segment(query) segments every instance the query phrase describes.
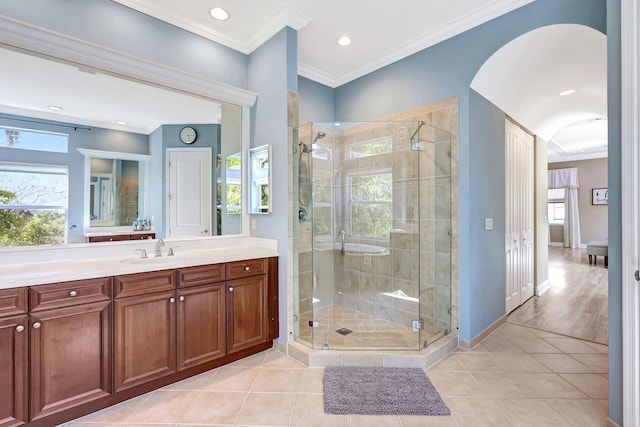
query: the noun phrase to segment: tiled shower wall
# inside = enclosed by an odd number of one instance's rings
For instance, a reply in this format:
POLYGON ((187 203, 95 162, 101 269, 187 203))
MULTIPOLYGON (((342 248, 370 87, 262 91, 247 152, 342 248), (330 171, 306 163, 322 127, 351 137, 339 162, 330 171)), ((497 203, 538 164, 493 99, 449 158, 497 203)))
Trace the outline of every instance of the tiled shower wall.
MULTIPOLYGON (((384 296, 384 292, 401 291, 409 297, 420 297, 420 317, 424 318, 426 330, 433 333, 444 330, 456 331, 458 310, 458 236, 458 164, 457 160, 458 124, 457 97, 432 104, 339 131, 325 129, 326 137, 317 141, 323 146, 317 156, 302 155, 304 161, 313 161, 314 212, 308 210, 306 222, 292 217, 297 257, 298 303, 298 314, 311 310, 313 296, 317 299, 315 309, 335 303, 408 326, 418 315, 418 303, 384 296), (346 211, 347 177, 349 173, 385 169, 393 173, 393 222, 387 255, 368 257, 342 254, 332 245, 339 240, 340 230, 350 231, 349 215, 346 211), (347 145, 391 136, 393 143, 392 153, 347 160, 345 154, 347 145), (420 130, 420 139, 424 141, 420 152, 411 151, 409 138, 422 118, 429 124, 420 130), (324 242, 311 245, 312 232, 324 242)), ((298 205, 297 178, 300 152, 296 150, 292 155, 293 172, 291 201, 293 206, 298 205)), ((309 144, 321 129, 316 126, 305 125, 298 128, 298 140, 309 144)), ((347 242, 376 244, 380 242, 362 240, 348 232, 347 242)))

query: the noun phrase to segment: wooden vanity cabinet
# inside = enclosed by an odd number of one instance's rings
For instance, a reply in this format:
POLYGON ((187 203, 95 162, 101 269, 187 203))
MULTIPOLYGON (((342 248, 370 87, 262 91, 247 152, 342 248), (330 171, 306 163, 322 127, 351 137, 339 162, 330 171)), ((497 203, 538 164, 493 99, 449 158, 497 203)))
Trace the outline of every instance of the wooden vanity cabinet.
POLYGON ((2 391, 0 395, 0 427, 20 426, 26 423, 28 418, 28 338, 27 291, 26 287, 13 289, 0 290, 0 384, 2 384, 2 391))
POLYGON ((177 367, 179 371, 217 359, 226 355, 226 332, 225 321, 226 317, 225 284, 225 264, 219 264, 178 269, 177 339, 177 367))
POLYGON ((143 232, 135 232, 133 233, 93 236, 86 237, 89 244, 90 243, 105 242, 114 241, 142 240, 155 239, 155 233, 143 232))
POLYGON ((176 371, 176 328, 175 317, 176 295, 175 270, 164 270, 153 272, 114 276, 114 384, 116 393, 171 374, 176 371))
POLYGON ((31 305, 29 322, 30 382, 30 420, 35 420, 108 396, 112 392, 111 347, 111 277, 42 285, 30 288, 31 305))

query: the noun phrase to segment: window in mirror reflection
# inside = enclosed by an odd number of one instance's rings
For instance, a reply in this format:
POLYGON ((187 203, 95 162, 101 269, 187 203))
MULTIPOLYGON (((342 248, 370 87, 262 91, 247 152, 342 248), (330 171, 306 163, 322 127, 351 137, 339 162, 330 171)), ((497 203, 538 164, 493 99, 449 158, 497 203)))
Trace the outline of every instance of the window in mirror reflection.
POLYGON ((226 182, 227 186, 226 195, 227 202, 226 209, 227 214, 241 214, 241 157, 240 152, 226 157, 226 182))
POLYGON ((0 147, 5 147, 19 149, 44 151, 49 152, 68 153, 68 134, 57 133, 10 127, 0 127, 0 131, 4 133, 5 138, 0 143, 0 147))
POLYGON ((4 247, 15 246, 60 245, 65 243, 65 230, 67 206, 67 178, 68 172, 66 166, 21 164, 17 163, 0 163, 0 246, 4 247))

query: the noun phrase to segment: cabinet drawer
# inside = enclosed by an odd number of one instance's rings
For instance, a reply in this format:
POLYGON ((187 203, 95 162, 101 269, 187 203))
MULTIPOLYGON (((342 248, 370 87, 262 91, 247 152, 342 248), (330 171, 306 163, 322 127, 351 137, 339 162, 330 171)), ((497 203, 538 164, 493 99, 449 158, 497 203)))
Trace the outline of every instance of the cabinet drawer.
POLYGON ((110 300, 112 292, 111 284, 112 282, 110 277, 104 277, 102 278, 90 279, 34 286, 30 288, 30 292, 31 312, 36 312, 44 310, 94 302, 110 300))
POLYGON ((11 289, 0 290, 0 317, 10 316, 27 313, 28 309, 27 288, 13 288, 11 289))
POLYGON ((130 240, 130 235, 126 234, 128 235, 115 235, 97 236, 93 236, 89 237, 89 243, 99 242, 120 241, 130 240))
POLYGON ((178 285, 180 288, 220 282, 225 280, 225 264, 213 264, 215 265, 210 265, 182 268, 178 270, 178 285))
POLYGON ((121 298, 151 293, 174 290, 176 286, 174 270, 161 270, 157 271, 116 276, 114 278, 114 298, 121 298))
POLYGON ((266 268, 265 263, 265 259, 255 259, 226 263, 226 279, 229 280, 265 274, 266 268))
POLYGON ((140 240, 151 239, 155 239, 155 233, 135 233, 130 235, 130 240, 140 240))

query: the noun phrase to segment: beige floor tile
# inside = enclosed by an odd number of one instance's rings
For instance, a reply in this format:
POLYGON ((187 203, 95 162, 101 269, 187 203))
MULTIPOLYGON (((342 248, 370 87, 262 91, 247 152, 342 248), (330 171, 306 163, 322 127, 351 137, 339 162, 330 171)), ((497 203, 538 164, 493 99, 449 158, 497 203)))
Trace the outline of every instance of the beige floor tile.
POLYGON ((340 427, 345 425, 345 415, 324 414, 324 397, 320 394, 298 394, 295 401, 291 425, 293 427, 340 427))
POLYGON ((591 368, 594 372, 599 373, 608 373, 609 369, 609 361, 608 354, 571 354, 570 356, 575 359, 591 368))
POLYGON ((471 374, 486 392, 490 396, 503 399, 514 398, 582 398, 587 397, 582 392, 556 374, 550 373, 542 373, 481 372, 471 374))
POLYGON ((470 353, 461 353, 457 355, 458 358, 464 367, 468 370, 472 372, 495 371, 503 371, 502 367, 498 365, 498 361, 493 354, 488 352, 482 353, 468 352, 470 353))
POLYGON ((553 408, 543 401, 531 399, 510 399, 506 400, 495 400, 504 413, 512 422, 516 427, 538 427, 542 426, 567 427, 571 426, 553 408))
POLYGON ((531 328, 531 332, 536 336, 543 338, 549 337, 562 338, 566 336, 563 336, 563 335, 544 330, 531 328))
POLYGON ((588 396, 595 399, 604 399, 608 398, 608 379, 606 375, 600 374, 560 374, 560 376, 572 384, 588 396))
POLYGON ((258 373, 251 389, 251 392, 296 392, 298 388, 298 385, 302 369, 297 368, 293 369, 275 368, 268 368, 270 369, 261 368, 258 373))
POLYGON ((380 427, 402 427, 402 425, 399 417, 394 415, 346 415, 345 418, 347 427, 369 427, 373 426, 380 427))
POLYGON ((562 353, 562 351, 556 347, 550 344, 542 338, 536 337, 527 338, 511 338, 516 344, 523 348, 526 352, 531 353, 562 353))
POLYGON ((187 379, 166 386, 161 390, 205 390, 210 383, 216 371, 215 370, 211 370, 187 379))
POLYGON ((608 354, 608 346, 603 344, 588 341, 584 341, 587 345, 593 348, 600 353, 607 354, 608 354))
POLYGON ((153 393, 153 392, 125 401, 121 403, 94 413, 87 415, 76 420, 76 422, 85 422, 116 423, 123 422, 137 410, 153 393))
POLYGON ((448 416, 401 416, 399 417, 403 427, 457 427, 458 425, 452 415, 448 416))
POLYGON ((532 356, 536 358, 540 362, 556 373, 593 373, 594 371, 589 367, 570 355, 566 354, 533 354, 532 356))
POLYGON ((576 339, 567 337, 559 338, 551 337, 553 338, 544 338, 544 340, 563 351, 565 353, 597 353, 600 352, 593 347, 588 345, 583 341, 576 339))
POLYGON ((520 353, 493 353, 493 355, 497 361, 498 365, 502 367, 502 370, 512 372, 550 372, 550 369, 528 354, 520 353))
POLYGON ((490 336, 482 341, 482 345, 487 351, 492 352, 522 353, 526 351, 525 350, 508 337, 494 337, 490 336))
POLYGON ((244 368, 258 367, 262 366, 266 356, 271 350, 268 350, 243 358, 224 366, 231 367, 246 367, 244 368))
POLYGON ((60 425, 56 427, 121 427, 124 425, 120 423, 105 423, 85 422, 72 422, 72 423, 60 425))
POLYGON ((288 426, 290 422, 296 395, 291 393, 250 393, 235 422, 236 425, 269 426, 288 426))
POLYGON ((515 324, 511 323, 503 322, 496 330, 496 332, 505 337, 520 338, 532 338, 536 335, 532 332, 532 328, 529 328, 515 324))
POLYGON ((233 424, 239 412, 247 398, 248 393, 242 392, 222 392, 208 391, 206 392, 201 392, 192 405, 183 417, 181 422, 186 423, 221 424, 225 424, 229 425, 233 424))
POLYGON ((305 366, 298 361, 277 350, 271 350, 267 353, 261 367, 278 368, 302 368, 305 366))
POLYGON ((228 391, 249 391, 259 371, 259 368, 249 368, 227 367, 226 366, 218 369, 215 374, 211 379, 210 383, 206 386, 206 390, 213 391, 213 390, 228 391))
POLYGON ((467 368, 462 364, 460 360, 457 356, 452 354, 434 366, 430 367, 427 372, 434 371, 467 371, 467 368))
POLYGON ((431 381, 438 391, 442 396, 461 397, 479 397, 486 396, 486 390, 476 382, 470 373, 466 372, 431 371, 430 371, 429 370, 428 376, 431 381))
MULTIPOLYGON (((117 426, 122 427, 176 427, 176 424, 172 423, 173 424, 155 423, 131 423, 127 422, 124 424, 120 424, 117 426)), ((97 425, 93 424, 92 427, 104 427, 104 425, 97 425)))
POLYGON ((126 421, 133 423, 175 423, 179 422, 201 392, 197 391, 180 391, 158 390, 143 403, 126 421))
POLYGON ((559 400, 546 400, 546 402, 564 418, 568 422, 573 426, 588 427, 602 427, 607 426, 607 400, 575 399, 561 399, 559 400))
POLYGON ((483 427, 492 427, 513 426, 493 399, 471 398, 447 398, 446 402, 452 412, 454 418, 460 427, 474 426, 483 427))
POLYGON ((320 368, 310 368, 308 369, 303 369, 301 373, 298 388, 298 393, 323 393, 324 389, 323 381, 324 373, 324 369, 320 368))

